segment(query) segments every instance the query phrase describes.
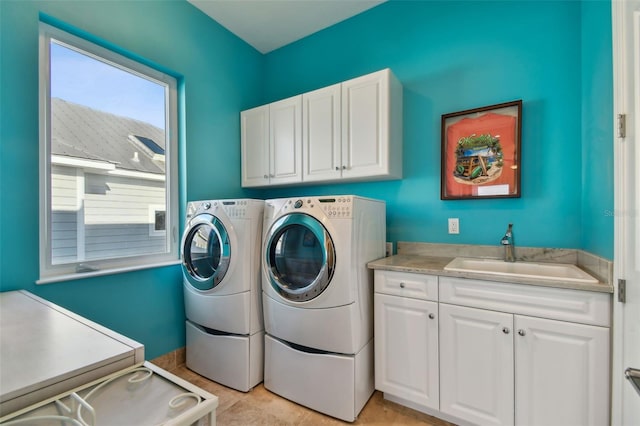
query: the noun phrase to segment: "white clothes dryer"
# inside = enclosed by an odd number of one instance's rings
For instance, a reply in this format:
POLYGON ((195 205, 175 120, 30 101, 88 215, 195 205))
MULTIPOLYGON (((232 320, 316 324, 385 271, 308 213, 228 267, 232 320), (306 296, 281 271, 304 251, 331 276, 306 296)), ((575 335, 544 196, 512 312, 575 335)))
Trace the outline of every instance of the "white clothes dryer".
POLYGON ((263 200, 241 199, 191 201, 187 207, 186 223, 181 245, 181 252, 186 320, 186 364, 188 368, 221 384, 246 392, 263 380, 263 369, 264 330, 262 310, 260 276, 260 253, 264 204, 263 200))
POLYGON ((386 222, 384 202, 351 195, 300 197, 265 201, 263 231, 262 268, 263 309, 265 321, 265 388, 320 412, 352 422, 373 392, 373 273, 366 267, 369 261, 383 257, 385 253, 386 222), (335 380, 337 374, 342 380, 335 380))
POLYGON ((367 268, 367 262, 384 257, 386 232, 385 205, 383 201, 343 195, 341 196, 309 197, 269 200, 265 201, 265 215, 263 245, 262 274, 263 303, 266 331, 271 335, 295 344, 336 353, 355 354, 372 338, 372 302, 373 298, 372 271, 367 268))

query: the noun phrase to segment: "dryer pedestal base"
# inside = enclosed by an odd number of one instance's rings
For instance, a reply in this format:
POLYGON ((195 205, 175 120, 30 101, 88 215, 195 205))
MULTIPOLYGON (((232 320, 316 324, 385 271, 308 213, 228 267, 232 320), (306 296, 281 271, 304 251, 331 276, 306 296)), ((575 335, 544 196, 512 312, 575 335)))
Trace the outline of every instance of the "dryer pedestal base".
POLYGON ((264 330, 248 336, 243 336, 224 334, 213 334, 208 332, 203 328, 189 321, 186 321, 186 366, 193 371, 223 385, 246 393, 261 382, 263 378, 264 330))
POLYGON ((354 355, 349 355, 305 352, 297 349, 267 334, 265 338, 265 357, 264 384, 265 388, 292 401, 317 411, 352 423, 372 395, 374 388, 373 340, 369 341, 360 352, 354 355))

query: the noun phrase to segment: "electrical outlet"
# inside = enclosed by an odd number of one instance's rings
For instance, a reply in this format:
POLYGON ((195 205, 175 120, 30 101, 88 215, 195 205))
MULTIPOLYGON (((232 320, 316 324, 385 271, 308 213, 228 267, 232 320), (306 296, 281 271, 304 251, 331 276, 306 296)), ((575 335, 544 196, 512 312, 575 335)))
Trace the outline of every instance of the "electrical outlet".
POLYGON ((386 242, 386 252, 385 257, 388 257, 393 255, 393 243, 391 242, 386 242))
POLYGON ((459 224, 459 218, 449 218, 448 221, 448 233, 451 234, 458 234, 460 233, 459 224))

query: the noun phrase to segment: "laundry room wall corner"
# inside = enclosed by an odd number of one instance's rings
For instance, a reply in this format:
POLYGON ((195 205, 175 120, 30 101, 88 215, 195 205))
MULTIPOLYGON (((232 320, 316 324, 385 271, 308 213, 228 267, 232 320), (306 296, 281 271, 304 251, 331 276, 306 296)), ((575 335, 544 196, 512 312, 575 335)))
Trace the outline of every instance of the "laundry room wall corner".
POLYGON ((39 14, 45 14, 182 76, 180 84, 180 210, 184 211, 187 200, 240 194, 238 144, 228 142, 239 140, 239 111, 260 103, 263 56, 186 1, 153 2, 153 14, 147 2, 91 2, 71 0, 63 2, 41 1, 0 1, 0 82, 3 89, 0 93, 0 191, 2 198, 0 249, 0 291, 25 289, 144 344, 147 359, 152 359, 185 346, 184 315, 181 269, 176 265, 45 285, 35 285, 39 275, 39 233, 38 34, 39 14))

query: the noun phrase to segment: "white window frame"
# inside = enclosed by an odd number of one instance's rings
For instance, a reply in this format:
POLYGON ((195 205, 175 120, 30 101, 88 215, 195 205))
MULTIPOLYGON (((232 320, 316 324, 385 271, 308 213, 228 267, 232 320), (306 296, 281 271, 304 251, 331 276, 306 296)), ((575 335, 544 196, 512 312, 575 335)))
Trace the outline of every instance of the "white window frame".
POLYGON ((40 284, 86 278, 91 276, 104 275, 175 264, 179 263, 178 223, 179 219, 178 168, 177 82, 174 77, 82 38, 42 22, 39 22, 39 82, 40 180, 39 185, 40 207, 39 213, 40 219, 40 279, 35 282, 40 284), (166 191, 166 218, 167 240, 167 251, 163 253, 86 261, 64 264, 52 264, 51 233, 51 160, 50 43, 52 39, 72 49, 77 50, 94 58, 165 86, 166 113, 165 174, 167 180, 166 191))

